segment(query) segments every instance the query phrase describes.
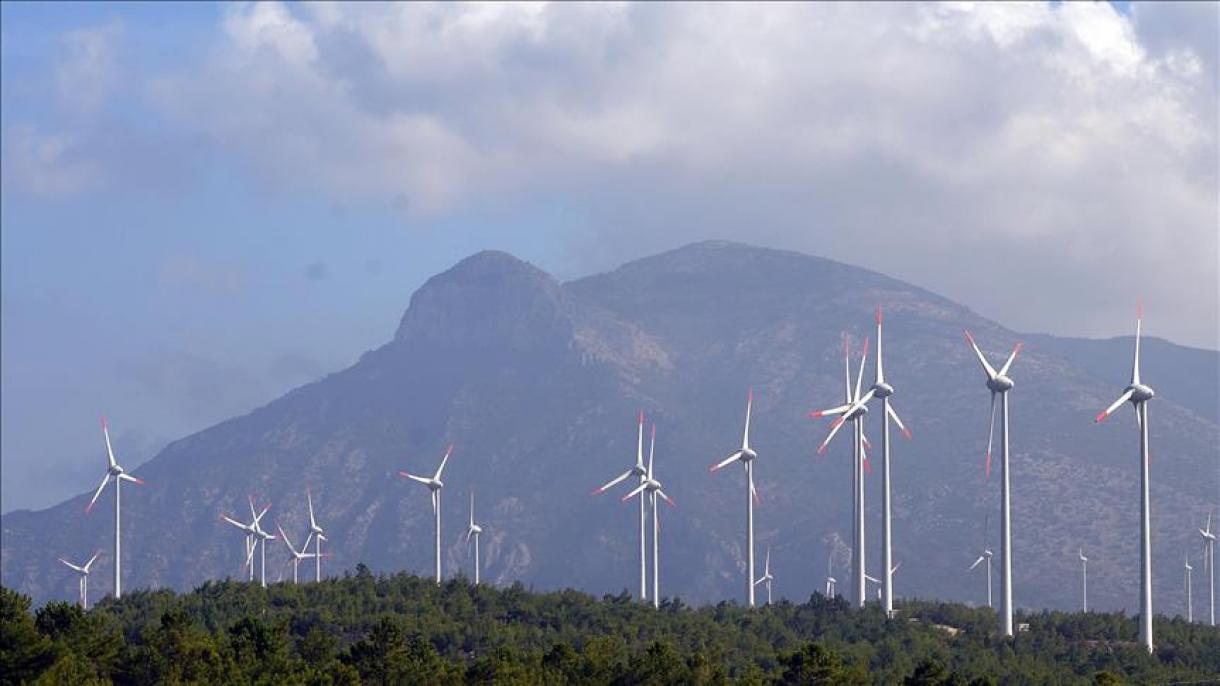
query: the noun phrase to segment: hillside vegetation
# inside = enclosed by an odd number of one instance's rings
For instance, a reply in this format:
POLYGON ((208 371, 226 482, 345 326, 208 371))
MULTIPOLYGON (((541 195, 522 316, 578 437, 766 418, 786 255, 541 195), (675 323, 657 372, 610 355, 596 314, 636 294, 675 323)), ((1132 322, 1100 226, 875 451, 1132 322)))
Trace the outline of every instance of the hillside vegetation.
POLYGON ((1136 647, 1136 621, 1119 614, 1046 612, 1018 617, 1030 627, 1011 642, 998 639, 992 611, 939 602, 905 601, 899 619, 887 620, 876 606, 853 611, 843 599, 814 595, 804 604, 785 602, 752 611, 731 603, 695 608, 668 598, 657 611, 624 593, 597 598, 575 591, 536 593, 518 584, 507 588, 475 587, 460 578, 439 585, 412 575, 375 576, 363 565, 341 578, 303 585, 277 584, 265 589, 243 582, 210 582, 184 595, 167 590, 134 592, 117 602, 108 598, 86 613, 64 602, 52 602, 31 613, 29 597, 0 588, 0 683, 439 684, 480 683, 527 684, 715 684, 834 683, 857 684, 1214 683, 1220 673, 1220 630, 1174 619, 1156 621, 1158 649, 1150 658, 1136 647))

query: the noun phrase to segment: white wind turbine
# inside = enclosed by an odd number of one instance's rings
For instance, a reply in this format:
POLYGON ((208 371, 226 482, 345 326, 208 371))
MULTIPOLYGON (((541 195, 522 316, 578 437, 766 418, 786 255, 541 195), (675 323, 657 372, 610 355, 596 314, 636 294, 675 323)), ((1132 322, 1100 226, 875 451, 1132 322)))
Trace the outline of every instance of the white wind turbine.
POLYGON ((474 550, 474 582, 476 586, 480 583, 480 561, 479 557, 480 539, 482 531, 482 527, 476 524, 474 517, 474 492, 472 491, 470 495, 470 514, 469 523, 466 536, 468 546, 473 538, 474 550))
POLYGON ((656 428, 654 423, 651 434, 651 442, 645 478, 641 484, 622 498, 624 502, 638 495, 642 498, 648 497, 652 513, 653 567, 653 578, 652 597, 654 608, 659 607, 659 534, 658 497, 662 498, 671 506, 675 506, 674 501, 663 491, 661 482, 655 478, 654 469, 654 459, 656 428))
POLYGON ((1187 622, 1192 624, 1193 620, 1192 578, 1193 567, 1189 564, 1189 552, 1185 557, 1185 586, 1186 594, 1187 622))
POLYGON ((713 473, 736 461, 742 461, 746 477, 746 496, 747 567, 746 574, 748 603, 751 608, 755 605, 755 587, 757 583, 754 579, 755 568, 753 512, 754 503, 759 500, 753 477, 753 464, 758 454, 749 445, 749 434, 752 403, 752 388, 748 393, 743 435, 741 448, 709 468, 713 473))
MULTIPOLYGON (((874 385, 864 398, 865 402, 874 397, 881 399, 883 404, 881 441, 883 458, 882 465, 882 482, 883 486, 882 505, 882 537, 883 541, 882 556, 882 565, 884 570, 890 570, 892 563, 891 488, 889 433, 889 421, 893 421, 908 440, 912 435, 904 425, 890 403, 890 397, 894 392, 894 388, 885 381, 883 369, 882 340, 882 325, 883 317, 880 305, 876 312, 876 330, 877 341, 875 379, 874 385)), ((893 614, 893 586, 892 573, 886 571, 882 579, 883 609, 888 617, 893 614)))
MULTIPOLYGON (((634 465, 628 470, 601 486, 593 490, 593 495, 601 494, 633 475, 637 476, 640 484, 646 480, 647 470, 644 463, 643 450, 644 414, 642 409, 639 414, 637 446, 637 457, 634 465)), ((639 537, 640 587, 639 596, 641 600, 647 599, 647 571, 645 498, 640 498, 639 503, 639 537)))
POLYGON ((252 582, 254 578, 253 554, 257 545, 255 540, 258 536, 257 531, 258 523, 271 507, 269 503, 261 513, 256 513, 252 495, 249 500, 252 521, 248 524, 236 520, 222 512, 220 516, 221 520, 244 532, 244 542, 243 569, 248 569, 248 579, 252 582))
MULTIPOLYGON (((310 523, 310 532, 314 539, 315 548, 313 555, 315 562, 315 582, 320 582, 321 578, 320 561, 322 556, 321 547, 321 542, 328 539, 324 534, 324 530, 316 521, 313 507, 311 490, 307 487, 307 500, 310 523)), ((308 540, 303 548, 308 548, 308 540)))
POLYGON ((867 402, 862 394, 862 379, 868 354, 869 340, 864 341, 860 366, 854 390, 850 382, 849 342, 844 337, 845 373, 845 404, 825 410, 811 412, 810 416, 814 418, 831 415, 840 415, 832 424, 831 431, 818 449, 819 454, 824 453, 827 446, 845 422, 851 421, 853 425, 853 567, 852 572, 854 581, 853 588, 855 604, 862 608, 866 600, 864 530, 864 471, 867 467, 864 449, 864 436, 863 421, 868 412, 867 402))
POLYGON ((1088 558, 1083 555, 1083 551, 1081 548, 1077 553, 1082 565, 1082 612, 1088 612, 1087 595, 1087 568, 1088 558))
POLYGON ((1199 529, 1199 533, 1203 538, 1202 555, 1203 553, 1204 572, 1207 576, 1209 587, 1209 613, 1211 626, 1216 626, 1215 609, 1215 580, 1214 557, 1214 546, 1217 538, 1211 527, 1212 516, 1209 512, 1206 527, 1199 529))
POLYGON ((836 585, 837 581, 833 575, 833 551, 828 555, 827 572, 825 591, 825 596, 829 599, 834 597, 836 593, 836 585))
POLYGON ((989 477, 996 404, 996 396, 1000 395, 1001 417, 1001 542, 1000 551, 1001 585, 1001 610, 1000 614, 1001 636, 1012 637, 1014 632, 1013 619, 1011 527, 1009 449, 1009 428, 1008 393, 1015 384, 1007 374, 1022 345, 1019 341, 1004 364, 998 372, 990 365, 980 350, 968 329, 965 335, 987 377, 986 385, 991 392, 991 414, 988 444, 985 460, 985 475, 989 477))
POLYGON ((121 597, 121 481, 130 481, 143 486, 144 481, 129 474, 117 463, 111 445, 106 418, 102 416, 101 422, 107 450, 108 464, 107 471, 89 503, 86 507, 86 513, 89 513, 106 486, 113 477, 115 496, 115 527, 114 550, 114 595, 116 599, 121 597))
MULTIPOLYGON (((871 583, 877 586, 876 592, 878 601, 881 601, 882 597, 882 588, 883 582, 879 579, 866 574, 865 577, 866 582, 871 583)), ((897 572, 901 565, 901 562, 900 562, 889 569, 889 575, 892 576, 897 572)))
POLYGON ((88 576, 90 572, 90 567, 98 557, 101 551, 97 550, 88 561, 81 565, 74 564, 63 558, 58 558, 60 562, 74 571, 78 574, 78 586, 79 604, 83 611, 88 609, 88 576))
MULTIPOLYGON (((257 544, 260 556, 260 585, 266 589, 266 545, 267 541, 277 539, 275 535, 270 534, 261 528, 261 519, 271 507, 269 503, 260 514, 255 515, 252 523, 253 531, 253 537, 257 539, 257 544)), ((250 502, 252 515, 254 515, 253 499, 251 498, 250 502)), ((250 552, 250 562, 252 565, 252 555, 255 548, 251 547, 250 552)))
POLYGON ((301 561, 315 557, 314 553, 307 552, 310 541, 313 535, 312 530, 307 536, 300 550, 296 549, 281 525, 277 521, 277 526, 280 536, 290 553, 293 573, 293 584, 298 584, 298 568, 301 561))
POLYGON ((434 476, 430 478, 423 477, 411 474, 405 471, 400 471, 399 475, 425 485, 430 489, 435 528, 435 580, 438 585, 441 581, 441 494, 444 484, 441 479, 444 469, 453 449, 453 445, 450 443, 434 476))
POLYGON ((1135 409, 1140 438, 1141 492, 1141 522, 1140 551, 1141 555, 1140 578, 1140 617, 1139 624, 1140 642, 1150 654, 1153 650, 1151 557, 1150 506, 1150 480, 1148 452, 1148 428, 1147 401, 1155 396, 1153 389, 1142 382, 1140 374, 1140 346, 1142 323, 1142 304, 1137 309, 1137 322, 1134 359, 1130 383, 1116 401, 1096 416, 1095 422, 1102 422, 1124 403, 1130 401, 1135 409))
POLYGON ((992 572, 992 564, 993 552, 986 543, 989 519, 985 519, 984 536, 982 553, 966 571, 971 571, 986 561, 986 570, 987 578, 986 582, 987 594, 987 604, 989 608, 993 607, 992 581, 993 577, 992 572))
POLYGON ((768 547, 765 557, 764 571, 763 575, 754 582, 754 585, 765 584, 767 595, 767 605, 772 604, 772 582, 774 578, 771 573, 769 565, 770 553, 770 547, 768 547))

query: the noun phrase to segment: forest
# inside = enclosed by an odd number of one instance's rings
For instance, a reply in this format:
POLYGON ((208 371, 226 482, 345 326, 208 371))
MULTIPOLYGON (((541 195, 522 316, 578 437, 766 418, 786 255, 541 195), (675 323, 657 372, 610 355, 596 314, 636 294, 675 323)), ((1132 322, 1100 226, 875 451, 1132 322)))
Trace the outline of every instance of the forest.
POLYGON ((665 599, 657 610, 624 592, 599 598, 577 591, 536 592, 519 584, 508 587, 475 586, 460 577, 441 584, 409 574, 377 575, 361 564, 355 571, 320 583, 260 585, 233 581, 209 582, 188 593, 159 590, 134 591, 117 601, 108 597, 86 612, 64 601, 32 609, 30 598, 0 587, 0 684, 759 684, 1007 684, 1220 683, 1220 629, 1158 616, 1154 622, 1158 650, 1150 657, 1136 646, 1137 621, 1120 613, 1020 613, 1021 632, 1012 640, 999 639, 992 610, 911 598, 900 603, 897 618, 887 619, 877 605, 853 610, 845 600, 816 594, 801 604, 785 601, 752 610, 731 602, 691 608, 677 598, 665 599))

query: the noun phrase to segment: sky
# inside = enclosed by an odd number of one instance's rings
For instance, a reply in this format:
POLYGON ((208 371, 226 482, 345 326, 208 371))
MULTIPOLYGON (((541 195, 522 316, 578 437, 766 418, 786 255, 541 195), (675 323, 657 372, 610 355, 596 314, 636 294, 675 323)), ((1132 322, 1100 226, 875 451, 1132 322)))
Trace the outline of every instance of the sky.
POLYGON ((945 295, 1016 330, 1093 337, 1130 334, 1136 299, 1145 301, 1145 332, 1204 349, 1219 348, 1217 4, 596 4, 65 4, 4 2, 0 15, 0 511, 47 506, 93 487, 105 466, 97 415, 108 414, 120 460, 132 468, 170 441, 257 407, 302 383, 340 369, 390 339, 413 291, 429 277, 478 249, 505 249, 565 280, 610 269, 625 261, 703 239, 726 239, 811 253, 881 271, 945 295))

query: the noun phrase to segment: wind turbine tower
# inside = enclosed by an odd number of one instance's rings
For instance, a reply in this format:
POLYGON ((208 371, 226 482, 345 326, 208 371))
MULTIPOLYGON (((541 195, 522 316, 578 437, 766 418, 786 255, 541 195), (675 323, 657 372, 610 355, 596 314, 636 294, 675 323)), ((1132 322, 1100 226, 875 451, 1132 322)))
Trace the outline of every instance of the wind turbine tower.
POLYGON ((883 314, 879 305, 876 312, 876 331, 877 341, 875 381, 868 395, 882 399, 883 410, 881 419, 882 425, 881 439, 883 456, 882 467, 883 492, 882 497, 882 537, 883 541, 882 556, 882 565, 884 572, 882 579, 882 604, 887 617, 893 615, 893 575, 891 571, 892 565, 891 486, 889 432, 889 421, 893 421, 907 438, 911 439, 911 433, 904 425, 891 405, 890 397, 894 392, 894 388, 885 381, 883 366, 882 343, 882 330, 883 314))
POLYGON ((1208 578, 1209 590, 1209 613, 1211 626, 1216 626, 1215 607, 1216 609, 1215 595, 1214 546, 1217 538, 1211 528, 1212 516, 1209 512, 1206 527, 1198 530, 1204 541, 1202 553, 1203 553, 1204 571, 1208 578))
POLYGON ((1147 403, 1155 394, 1152 388, 1142 382, 1140 372, 1140 346, 1142 323, 1142 305, 1137 308, 1137 322, 1135 342, 1135 352, 1130 383, 1116 400, 1096 417, 1095 422, 1102 422, 1124 403, 1130 401, 1135 409, 1139 435, 1139 445, 1141 474, 1140 595, 1140 613, 1139 626, 1140 642, 1148 653, 1153 651, 1151 559, 1150 504, 1150 483, 1148 441, 1148 424, 1147 403))
MULTIPOLYGON (((312 497, 311 490, 307 487, 307 500, 310 523, 310 532, 314 539, 315 549, 313 555, 315 562, 315 582, 321 582, 320 560, 322 556, 321 547, 321 541, 328 540, 324 533, 323 529, 316 520, 312 503, 312 497)), ((308 548, 308 540, 303 548, 308 548)))
POLYGON ((755 566, 754 541, 754 516, 753 509, 758 496, 753 477, 753 464, 758 454, 750 447, 749 435, 752 401, 752 388, 748 393, 742 444, 739 450, 733 453, 720 462, 711 466, 710 471, 714 473, 736 461, 740 461, 743 465, 747 482, 746 499, 747 570, 746 574, 748 603, 750 607, 755 607, 755 588, 758 582, 754 580, 755 566))
POLYGON ((1088 613, 1087 592, 1087 568, 1088 558, 1083 555, 1083 551, 1081 548, 1077 553, 1082 565, 1082 611, 1088 613))
POLYGON ((1193 568, 1189 562, 1189 553, 1185 557, 1185 585, 1186 597, 1187 619, 1187 623, 1193 623, 1193 610, 1192 587, 1192 574, 1193 568))
POLYGON ((476 586, 480 583, 480 537, 483 530, 475 521, 474 516, 474 502, 475 498, 473 490, 470 495, 470 512, 469 523, 466 535, 467 543, 469 545, 473 538, 474 550, 474 582, 476 586))
POLYGON ((114 572, 114 595, 116 599, 121 597, 121 482, 130 481, 143 486, 144 481, 129 474, 117 463, 111 445, 106 418, 102 416, 101 422, 107 450, 108 464, 107 470, 102 480, 86 508, 86 513, 90 512, 100 495, 112 478, 114 482, 115 502, 114 572))
POLYGON ((1011 478, 1009 455, 1009 416, 1008 393, 1014 386, 1013 380, 1008 376, 1008 372, 1022 345, 1018 342, 1005 363, 998 372, 990 365, 980 350, 968 329, 964 334, 987 377, 986 384, 991 394, 991 415, 988 444, 985 460, 985 475, 989 476, 996 404, 996 396, 1000 395, 1001 415, 1001 538, 1000 556, 1001 578, 1001 602, 1000 625, 1002 637, 1014 636, 1013 616, 1010 484, 1011 478))
POLYGON ((770 553, 770 547, 768 547, 765 558, 764 572, 762 576, 753 583, 756 585, 761 584, 765 585, 767 596, 766 605, 772 604, 772 586, 773 576, 770 571, 769 565, 770 553))
POLYGON ((441 584, 441 494, 444 484, 441 479, 444 469, 453 449, 453 445, 450 443, 434 476, 430 478, 423 477, 411 474, 405 471, 400 471, 399 475, 425 485, 430 489, 432 506, 434 514, 434 522, 435 534, 434 539, 435 547, 435 580, 437 584, 441 584))

